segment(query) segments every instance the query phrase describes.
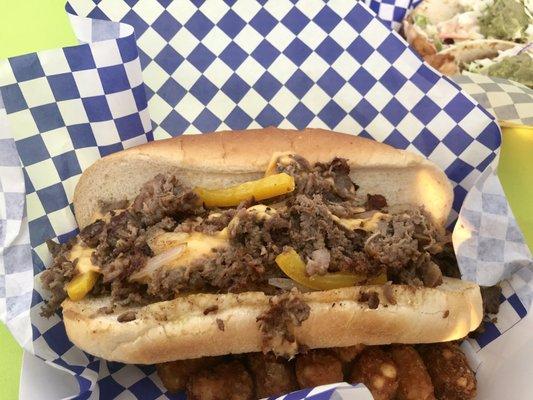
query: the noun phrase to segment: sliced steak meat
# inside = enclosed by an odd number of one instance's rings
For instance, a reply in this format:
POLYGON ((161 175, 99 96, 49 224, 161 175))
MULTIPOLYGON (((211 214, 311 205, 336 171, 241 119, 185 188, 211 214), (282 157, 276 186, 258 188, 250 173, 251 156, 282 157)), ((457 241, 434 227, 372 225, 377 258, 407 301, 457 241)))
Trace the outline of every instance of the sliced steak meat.
POLYGON ((65 289, 66 284, 75 276, 75 262, 72 262, 66 259, 64 255, 58 255, 54 261, 53 268, 49 268, 42 272, 40 277, 43 287, 50 292, 50 296, 48 300, 41 310, 41 315, 47 317, 52 316, 67 296, 65 289))
POLYGON ((346 159, 339 158, 335 158, 328 164, 318 163, 311 167, 309 163, 299 156, 292 155, 281 157, 277 165, 277 172, 285 172, 290 175, 294 176, 296 184, 296 194, 303 194, 310 196, 317 194, 323 194, 326 199, 330 201, 337 202, 350 199, 355 199, 357 187, 349 176, 350 168, 346 159))
POLYGON ((79 235, 82 241, 88 246, 93 248, 97 246, 99 242, 99 238, 105 228, 106 223, 103 220, 99 219, 82 229, 79 235))
POLYGON ((199 218, 200 222, 194 226, 193 230, 199 232, 209 234, 213 234, 223 229, 228 226, 230 222, 236 214, 238 210, 236 209, 229 209, 225 210, 216 210, 207 215, 207 217, 203 218, 199 218))
POLYGON ((298 352, 298 345, 293 334, 293 328, 302 324, 310 316, 310 308, 301 298, 299 292, 294 289, 292 291, 276 296, 271 297, 269 301, 269 308, 257 317, 263 337, 263 352, 273 351, 277 356, 292 356, 298 352))
POLYGON ((481 286, 481 293, 483 305, 484 313, 487 314, 496 314, 499 312, 500 304, 501 304, 500 300, 502 289, 499 285, 489 286, 491 287, 481 286))
POLYGON ((181 184, 175 175, 166 176, 159 174, 143 185, 139 194, 134 201, 131 209, 138 214, 141 221, 145 226, 149 226, 160 221, 166 216, 181 217, 200 212, 202 212, 201 201, 198 195, 181 184))
POLYGON ((387 206, 387 203, 385 197, 381 195, 377 194, 375 195, 367 194, 367 198, 366 209, 369 210, 380 210, 387 206))

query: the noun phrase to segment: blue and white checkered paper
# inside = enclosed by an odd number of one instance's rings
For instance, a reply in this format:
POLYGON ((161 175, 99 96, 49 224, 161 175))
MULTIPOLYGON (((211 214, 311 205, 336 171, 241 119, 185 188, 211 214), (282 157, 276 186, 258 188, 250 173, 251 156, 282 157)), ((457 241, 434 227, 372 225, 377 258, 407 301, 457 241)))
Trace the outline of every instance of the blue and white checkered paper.
MULTIPOLYGON (((152 366, 128 366, 99 360, 74 348, 67 338, 59 316, 47 320, 38 316, 43 295, 37 278, 34 289, 32 279, 51 260, 43 242, 50 237, 64 241, 77 232, 69 200, 81 171, 102 156, 145 141, 183 134, 274 125, 287 128, 322 127, 360 135, 420 153, 438 164, 455 184, 454 221, 467 194, 487 167, 495 164, 501 136, 492 116, 456 85, 427 66, 388 27, 403 17, 409 1, 369 2, 386 21, 379 21, 363 4, 347 1, 207 1, 177 0, 101 1, 75 0, 66 4, 74 29, 82 45, 16 57, 0 63, 1 125, 3 132, 0 157, 1 177, 4 214, 0 213, 0 260, 0 314, 22 345, 51 364, 66 369, 78 379, 81 397, 176 398, 164 390, 152 366)), ((505 299, 521 320, 526 310, 510 285, 505 299)), ((477 351, 491 340, 478 343, 477 351)), ((289 398, 305 398, 306 393, 289 398)))

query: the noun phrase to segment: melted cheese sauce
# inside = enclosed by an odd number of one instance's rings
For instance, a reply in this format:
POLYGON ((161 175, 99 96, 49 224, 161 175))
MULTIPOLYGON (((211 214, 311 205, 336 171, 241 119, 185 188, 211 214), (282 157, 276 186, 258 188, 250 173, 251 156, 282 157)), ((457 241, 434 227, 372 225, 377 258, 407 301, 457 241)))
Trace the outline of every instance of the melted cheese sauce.
POLYGON ((99 267, 93 264, 91 260, 91 256, 94 251, 95 250, 81 245, 82 244, 75 244, 70 251, 68 259, 71 261, 78 259, 76 266, 78 273, 82 274, 87 272, 91 270, 99 272, 99 267))
POLYGON ((224 248, 229 246, 229 240, 227 228, 213 235, 209 235, 198 232, 189 233, 177 232, 167 232, 160 235, 155 238, 150 246, 156 255, 160 254, 180 245, 185 244, 186 246, 183 252, 175 259, 164 266, 170 268, 175 268, 189 265, 196 260, 202 257, 212 254, 214 249, 224 248))
POLYGON ((268 219, 272 217, 276 212, 276 210, 269 206, 267 206, 262 204, 258 204, 248 208, 247 211, 248 211, 257 215, 256 216, 260 218, 261 219, 268 219))
POLYGON ((288 152, 275 152, 272 156, 270 161, 267 167, 265 172, 265 176, 267 176, 278 173, 277 172, 277 164, 279 163, 284 166, 288 166, 292 161, 291 157, 290 156, 294 153, 288 152))
POLYGON ((359 229, 364 230, 368 232, 374 232, 378 230, 379 226, 379 222, 384 221, 390 220, 390 215, 379 212, 377 212, 368 218, 358 219, 352 219, 340 218, 333 215, 333 219, 341 225, 351 230, 359 229))

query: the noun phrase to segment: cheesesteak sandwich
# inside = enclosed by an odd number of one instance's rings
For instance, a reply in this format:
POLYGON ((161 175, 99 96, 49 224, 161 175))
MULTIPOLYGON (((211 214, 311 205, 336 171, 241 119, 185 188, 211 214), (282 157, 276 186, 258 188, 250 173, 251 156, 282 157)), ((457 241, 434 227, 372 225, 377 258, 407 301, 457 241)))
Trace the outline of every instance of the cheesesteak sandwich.
POLYGON ((154 142, 101 158, 83 173, 74 193, 74 210, 81 232, 66 244, 48 243, 54 260, 41 277, 42 285, 52 293, 42 313, 49 316, 61 307, 68 337, 78 347, 104 359, 129 363, 150 364, 240 353, 269 352, 288 358, 311 349, 363 345, 414 344, 452 341, 464 337, 479 326, 483 313, 479 286, 443 275, 442 254, 450 245, 444 226, 452 205, 452 188, 443 171, 423 157, 363 138, 316 129, 297 131, 268 128, 256 130, 185 136, 154 142))

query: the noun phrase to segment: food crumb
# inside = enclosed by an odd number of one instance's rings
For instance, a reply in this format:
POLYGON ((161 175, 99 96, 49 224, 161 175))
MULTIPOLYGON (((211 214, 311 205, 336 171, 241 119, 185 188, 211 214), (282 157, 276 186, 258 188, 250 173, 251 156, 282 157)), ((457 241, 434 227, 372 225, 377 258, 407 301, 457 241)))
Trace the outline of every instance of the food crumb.
POLYGON ((218 318, 216 320, 217 325, 219 330, 224 331, 225 331, 225 325, 223 320, 218 318))
POLYGON ((136 312, 134 311, 128 311, 123 313, 117 317, 117 321, 121 323, 128 322, 132 321, 136 319, 136 312))
POLYGON ((379 305, 380 301, 379 297, 377 292, 373 291, 368 291, 370 292, 361 292, 359 295, 358 302, 365 303, 367 303, 369 308, 372 309, 377 309, 379 305))
POLYGON ((206 308, 203 312, 204 315, 218 311, 218 307, 217 305, 213 305, 206 308))

